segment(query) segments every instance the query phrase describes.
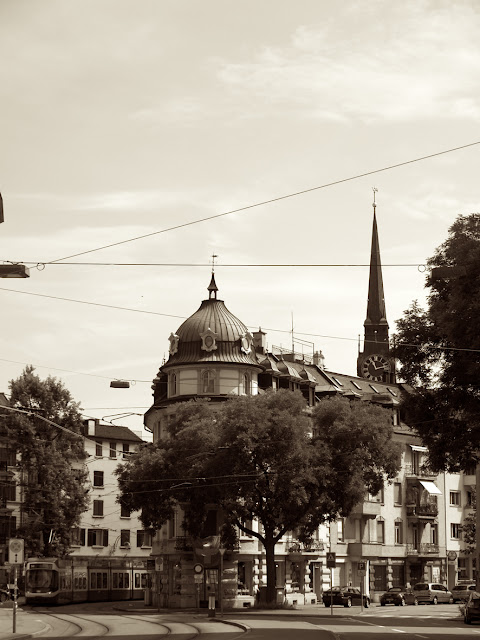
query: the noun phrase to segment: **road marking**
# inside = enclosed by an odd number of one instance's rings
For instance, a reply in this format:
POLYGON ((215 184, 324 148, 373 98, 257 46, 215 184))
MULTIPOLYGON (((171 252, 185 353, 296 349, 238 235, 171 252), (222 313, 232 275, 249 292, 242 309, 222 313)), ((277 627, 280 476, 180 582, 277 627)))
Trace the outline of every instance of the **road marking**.
POLYGON ((406 631, 401 630, 393 628, 392 627, 392 631, 395 631, 401 633, 406 633, 406 631))

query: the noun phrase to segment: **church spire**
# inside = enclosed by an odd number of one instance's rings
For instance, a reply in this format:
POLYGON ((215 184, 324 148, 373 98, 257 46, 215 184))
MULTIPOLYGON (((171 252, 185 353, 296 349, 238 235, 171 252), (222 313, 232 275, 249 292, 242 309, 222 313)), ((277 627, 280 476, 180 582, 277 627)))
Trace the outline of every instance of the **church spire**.
POLYGON ((374 197, 373 208, 374 210, 373 221, 370 268, 368 293, 367 314, 365 324, 384 325, 388 328, 386 317, 381 261, 376 214, 376 204, 375 197, 377 189, 373 188, 374 197))
POLYGON ((218 288, 215 281, 214 272, 215 264, 215 260, 218 256, 214 254, 212 254, 212 274, 210 283, 207 289, 209 292, 209 299, 212 299, 212 294, 215 300, 216 298, 217 300, 217 294, 218 288))
POLYGON ((392 379, 391 362, 389 358, 389 329, 386 314, 379 242, 376 214, 376 195, 377 189, 373 188, 374 197, 373 208, 373 223, 369 279, 368 292, 367 313, 364 325, 364 350, 359 354, 357 362, 357 375, 376 381, 387 381, 392 379))

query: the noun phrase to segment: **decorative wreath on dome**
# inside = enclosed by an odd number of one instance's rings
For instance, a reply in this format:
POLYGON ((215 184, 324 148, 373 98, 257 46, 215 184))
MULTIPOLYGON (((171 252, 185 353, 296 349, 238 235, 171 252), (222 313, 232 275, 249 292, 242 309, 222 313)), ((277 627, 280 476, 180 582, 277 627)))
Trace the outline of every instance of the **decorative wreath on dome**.
POLYGON ((241 341, 241 351, 248 355, 252 350, 253 339, 253 335, 248 331, 243 335, 242 335, 240 339, 241 341))
POLYGON ((210 352, 218 349, 216 342, 217 334, 209 328, 204 332, 199 334, 202 340, 201 349, 210 352))
POLYGON ((175 334, 172 332, 169 337, 168 339, 170 343, 169 349, 169 353, 170 355, 174 355, 178 350, 179 336, 175 334))

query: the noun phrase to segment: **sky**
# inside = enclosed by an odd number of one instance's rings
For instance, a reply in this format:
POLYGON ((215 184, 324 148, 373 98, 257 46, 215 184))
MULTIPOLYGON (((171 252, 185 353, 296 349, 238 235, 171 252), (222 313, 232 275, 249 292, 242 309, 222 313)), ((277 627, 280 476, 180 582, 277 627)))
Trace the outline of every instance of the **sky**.
POLYGON ((0 262, 22 262, 30 266, 30 279, 1 279, 0 390, 8 394, 9 383, 31 363, 42 378, 52 374, 63 382, 87 415, 143 431, 143 414, 153 402, 151 384, 168 353, 168 338, 207 296, 213 254, 220 300, 252 330, 263 328, 269 347, 291 345, 291 326, 305 353, 321 349, 328 370, 355 375, 358 343, 366 313, 374 186, 389 332, 413 300, 426 301, 424 266, 459 215, 479 212, 480 98, 480 4, 475 1, 390 1, 262 0, 0 0, 0 184, 6 220, 0 226, 0 262), (129 389, 109 388, 112 378, 132 381, 129 389))

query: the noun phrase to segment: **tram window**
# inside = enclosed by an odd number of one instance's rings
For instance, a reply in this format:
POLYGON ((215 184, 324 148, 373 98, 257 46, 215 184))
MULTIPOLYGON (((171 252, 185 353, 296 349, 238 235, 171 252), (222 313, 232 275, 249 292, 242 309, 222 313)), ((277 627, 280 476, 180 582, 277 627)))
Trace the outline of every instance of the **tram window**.
POLYGON ((143 588, 147 588, 147 581, 148 575, 146 574, 142 574, 141 577, 141 587, 143 588))
POLYGON ((134 575, 134 587, 135 589, 139 589, 140 587, 140 574, 136 572, 134 575))
POLYGON ((112 578, 112 587, 113 589, 117 589, 118 587, 118 575, 117 573, 113 573, 112 578))
POLYGON ((123 573, 119 573, 119 587, 121 590, 124 586, 123 582, 123 578, 124 574, 123 573))
POLYGON ((103 589, 107 589, 108 587, 107 574, 105 571, 102 575, 102 581, 103 589))
POLYGON ((130 574, 126 573, 124 575, 124 584, 125 588, 129 589, 129 575, 130 574))

